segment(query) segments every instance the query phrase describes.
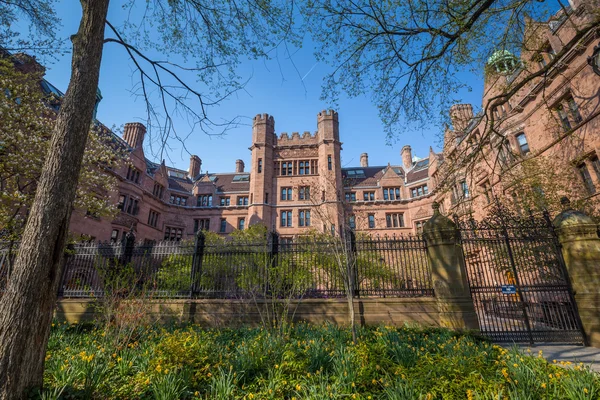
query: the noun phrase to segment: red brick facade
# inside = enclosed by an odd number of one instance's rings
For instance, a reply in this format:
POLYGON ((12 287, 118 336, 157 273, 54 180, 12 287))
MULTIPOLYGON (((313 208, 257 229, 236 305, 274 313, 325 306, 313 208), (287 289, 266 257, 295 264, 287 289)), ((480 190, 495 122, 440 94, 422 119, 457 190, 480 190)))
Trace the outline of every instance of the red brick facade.
POLYGON ((154 163, 145 158, 143 148, 145 127, 140 123, 126 124, 123 139, 130 149, 131 166, 125 165, 115 172, 119 178, 118 187, 111 200, 119 204, 121 210, 113 221, 93 218, 80 211, 74 213, 70 229, 74 235, 84 235, 99 240, 119 240, 132 228, 139 240, 185 239, 192 237, 196 230, 204 228, 224 235, 256 223, 263 223, 271 230, 277 231, 284 239, 305 233, 312 229, 329 232, 349 227, 374 234, 406 234, 416 232, 431 214, 432 195, 428 175, 429 158, 413 162, 410 146, 403 147, 401 165, 368 166, 368 155, 362 154, 360 167, 341 168, 340 156, 341 148, 338 115, 335 111, 321 111, 317 117, 317 132, 275 134, 275 119, 267 114, 257 115, 253 120, 251 151, 251 164, 247 173, 241 159, 235 162, 235 173, 208 173, 202 171, 200 157, 191 156, 189 170, 185 171, 154 163))

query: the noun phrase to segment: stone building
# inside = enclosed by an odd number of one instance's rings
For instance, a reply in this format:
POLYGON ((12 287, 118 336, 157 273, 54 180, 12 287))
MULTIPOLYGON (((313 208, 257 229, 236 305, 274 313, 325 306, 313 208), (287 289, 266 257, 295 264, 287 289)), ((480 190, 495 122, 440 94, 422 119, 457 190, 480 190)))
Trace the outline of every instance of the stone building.
POLYGON ((425 159, 413 159, 410 146, 403 146, 401 154, 402 163, 383 166, 369 166, 367 153, 361 155, 359 167, 341 168, 341 146, 338 113, 330 110, 318 113, 316 133, 276 133, 274 116, 258 114, 253 121, 251 147, 251 164, 247 170, 242 160, 236 160, 234 172, 213 173, 203 172, 201 158, 193 154, 187 171, 152 162, 145 157, 143 147, 146 130, 142 123, 125 124, 122 144, 129 149, 130 161, 114 172, 119 178, 118 188, 112 196, 120 211, 114 220, 95 218, 80 210, 74 212, 71 224, 71 233, 99 240, 119 240, 131 229, 138 239, 154 241, 188 239, 198 230, 207 230, 226 235, 253 224, 261 223, 287 240, 312 230, 336 233, 346 228, 382 235, 407 234, 421 231, 423 222, 431 216, 432 192, 429 181, 429 162, 434 153, 425 159))
MULTIPOLYGON (((508 203, 519 204, 524 196, 523 188, 516 189, 508 177, 522 166, 525 160, 544 158, 550 161, 553 169, 564 176, 574 177, 562 188, 562 194, 598 202, 600 189, 600 77, 591 64, 600 60, 599 25, 596 1, 572 0, 569 7, 544 22, 525 19, 525 39, 519 58, 504 50, 495 52, 487 63, 481 111, 475 115, 471 104, 457 104, 450 111, 451 127, 445 131, 443 153, 430 167, 431 180, 439 184, 435 199, 443 204, 443 211, 448 214, 471 215, 478 219, 483 216, 494 199, 508 199, 508 203)), ((538 187, 531 187, 527 190, 542 190, 538 187)))

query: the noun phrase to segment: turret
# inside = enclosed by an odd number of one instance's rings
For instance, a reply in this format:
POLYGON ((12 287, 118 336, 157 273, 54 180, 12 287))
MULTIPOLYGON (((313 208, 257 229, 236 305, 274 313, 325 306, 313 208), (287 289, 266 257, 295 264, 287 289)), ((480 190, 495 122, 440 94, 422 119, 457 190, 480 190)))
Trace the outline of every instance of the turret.
POLYGON ((404 170, 407 171, 411 168, 412 168, 412 151, 411 146, 407 145, 406 145, 402 147, 401 152, 401 156, 404 170))
POLYGON ((450 116, 453 128, 457 136, 462 136, 465 130, 473 118, 473 109, 471 104, 454 104, 450 109, 450 116))
POLYGON ((339 141, 339 128, 338 113, 333 110, 322 110, 318 115, 318 131, 320 140, 332 140, 339 141))
POLYGON ((191 155, 188 173, 188 177, 193 180, 197 178, 200 174, 202 161, 201 160, 197 155, 191 155))
POLYGON ((360 157, 360 163, 361 167, 368 167, 368 154, 366 153, 362 153, 360 157))
POLYGON ((126 123, 124 127, 123 138, 133 149, 138 149, 136 148, 142 147, 146 131, 146 127, 140 123, 126 123))
POLYGON ((259 114, 254 117, 253 124, 253 144, 267 144, 272 145, 274 140, 274 126, 275 124, 273 116, 269 116, 269 114, 259 114))

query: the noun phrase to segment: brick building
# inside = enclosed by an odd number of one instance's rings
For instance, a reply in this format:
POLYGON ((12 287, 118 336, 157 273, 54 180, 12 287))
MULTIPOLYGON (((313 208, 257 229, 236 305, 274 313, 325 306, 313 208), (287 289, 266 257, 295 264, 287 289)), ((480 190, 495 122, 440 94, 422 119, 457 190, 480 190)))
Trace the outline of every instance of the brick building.
POLYGON ((338 115, 335 111, 322 111, 317 115, 317 132, 275 134, 275 118, 267 114, 257 115, 253 122, 251 146, 251 165, 248 172, 242 160, 236 160, 234 172, 213 173, 203 172, 200 158, 192 154, 188 171, 152 162, 145 157, 143 147, 145 127, 138 123, 125 124, 123 143, 130 151, 130 161, 114 172, 119 178, 118 188, 112 196, 121 211, 112 221, 92 217, 79 210, 74 212, 71 223, 71 233, 101 240, 119 240, 132 228, 139 240, 177 240, 189 238, 200 228, 225 235, 259 222, 278 232, 285 241, 311 229, 336 233, 346 227, 375 234, 408 234, 420 230, 423 223, 431 214, 432 195, 429 184, 429 165, 433 152, 428 159, 413 160, 410 146, 403 146, 400 165, 369 166, 367 153, 361 154, 359 167, 341 168, 341 148, 338 115))
MULTIPOLYGON (((522 188, 516 190, 508 178, 510 173, 518 170, 525 160, 543 157, 551 161, 553 169, 574 178, 562 188, 563 195, 591 200, 592 204, 600 199, 600 77, 590 65, 594 54, 598 63, 600 28, 596 1, 571 0, 569 6, 544 22, 525 20, 525 42, 518 58, 505 50, 497 52, 488 60, 481 111, 475 116, 471 104, 457 104, 450 109, 451 127, 445 131, 443 153, 430 167, 431 180, 439 184, 436 199, 447 214, 471 215, 480 220, 496 197, 514 203, 520 202, 522 188), (530 75, 538 73, 536 78, 527 80, 530 75), (514 90, 514 94, 502 97, 514 90)), ((529 190, 541 190, 532 186, 529 190)))

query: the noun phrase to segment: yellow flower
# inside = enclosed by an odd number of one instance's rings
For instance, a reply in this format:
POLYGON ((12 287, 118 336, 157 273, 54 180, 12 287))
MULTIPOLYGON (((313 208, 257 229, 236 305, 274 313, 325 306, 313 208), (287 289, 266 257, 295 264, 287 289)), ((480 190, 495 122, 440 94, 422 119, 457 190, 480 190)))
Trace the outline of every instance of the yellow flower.
POLYGON ((516 368, 517 366, 518 368, 518 364, 515 363, 515 364, 512 365, 516 368))
POLYGON ((543 389, 546 389, 546 383, 542 383, 541 386, 543 389))
POLYGON ((251 393, 249 393, 248 396, 249 399, 253 399, 254 397, 255 396, 251 393))
POLYGON ((588 394, 588 390, 589 389, 585 388, 583 389, 584 393, 588 394))
POLYGON ((354 382, 352 382, 351 386, 354 388, 356 386, 354 382))
POLYGON ((301 387, 298 383, 296 386, 296 390, 299 390, 297 391, 301 390, 301 387))
POLYGON ((157 365, 156 370, 157 372, 161 372, 162 368, 160 365, 157 365))
POLYGON ((199 392, 197 391, 195 391, 194 394, 194 396, 198 397, 199 396, 199 392))

